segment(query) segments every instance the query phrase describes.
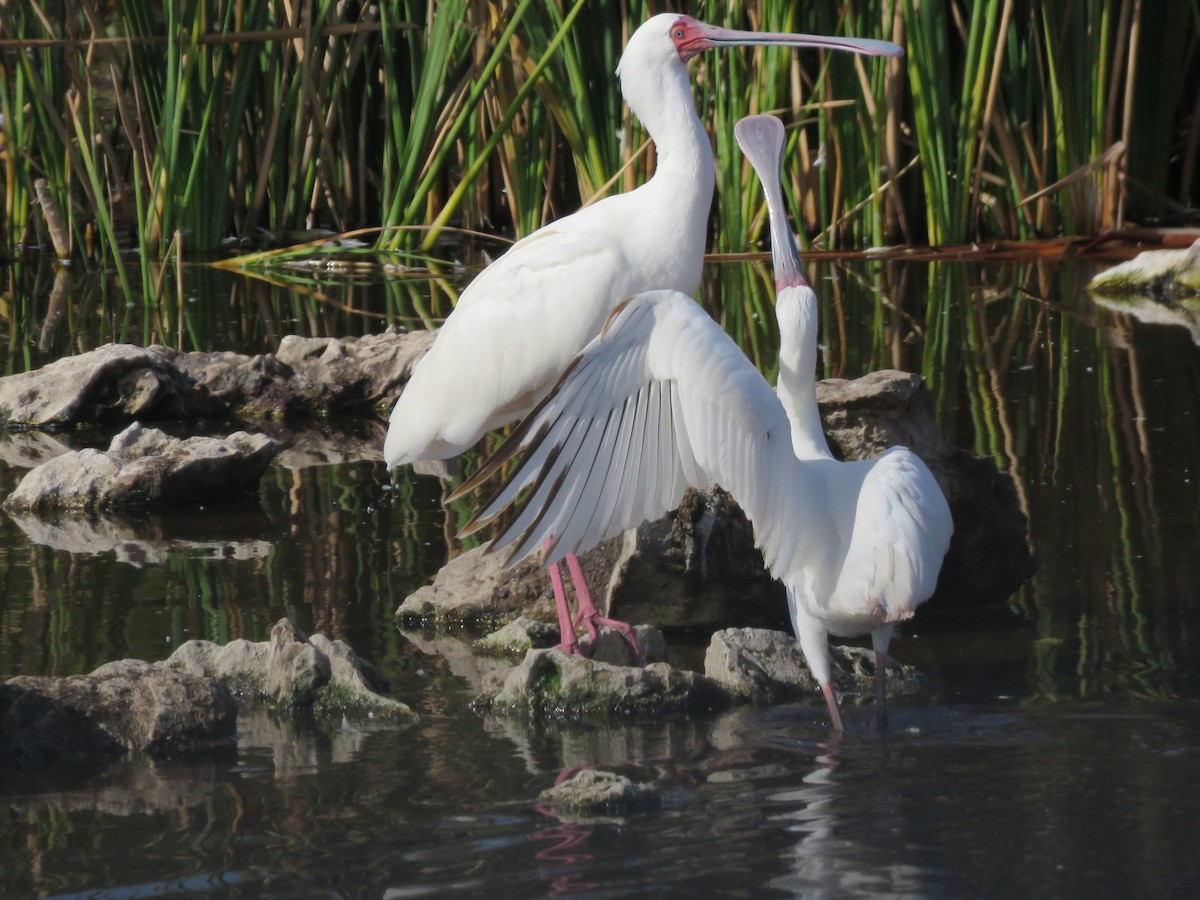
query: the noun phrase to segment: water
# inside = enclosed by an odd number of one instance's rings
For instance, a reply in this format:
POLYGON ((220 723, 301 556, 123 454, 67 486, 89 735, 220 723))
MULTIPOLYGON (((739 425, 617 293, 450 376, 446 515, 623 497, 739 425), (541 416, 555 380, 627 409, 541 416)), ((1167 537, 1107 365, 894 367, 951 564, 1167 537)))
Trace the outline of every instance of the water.
MULTIPOLYGON (((262 638, 281 615, 344 639, 381 668, 422 718, 417 726, 356 730, 244 712, 237 747, 197 759, 154 763, 138 759, 0 775, 0 895, 134 897, 152 894, 262 896, 790 896, 1190 895, 1199 876, 1193 829, 1200 810, 1200 684, 1197 680, 1200 354, 1187 328, 1150 323, 1096 305, 1079 291, 1091 270, 1081 264, 983 267, 859 263, 813 269, 825 305, 824 374, 850 376, 888 364, 925 372, 934 388, 940 424, 951 439, 1014 474, 1040 568, 1031 583, 1004 603, 945 596, 923 608, 892 652, 931 675, 929 693, 895 703, 886 733, 872 729, 870 709, 849 709, 846 736, 831 736, 819 701, 627 727, 555 728, 482 718, 468 709, 480 675, 461 652, 461 637, 401 633, 392 611, 443 563, 450 534, 470 509, 444 508, 439 481, 405 472, 392 482, 370 448, 383 440, 379 422, 328 422, 275 464, 264 479, 258 504, 80 523, 18 522, 0 512, 0 675, 78 673, 123 656, 160 660, 186 639, 262 638), (537 795, 565 773, 592 765, 660 786, 663 808, 620 820, 577 821, 538 803, 537 795)), ((180 317, 146 321, 101 285, 74 284, 68 317, 45 333, 52 278, 28 265, 4 299, 4 371, 19 371, 114 338, 262 352, 281 334, 359 334, 415 312, 403 291, 416 290, 429 317, 446 308, 423 281, 400 289, 332 282, 320 288, 340 305, 249 281, 201 283, 198 288, 233 302, 191 304, 180 317)), ((759 269, 724 265, 711 270, 705 303, 723 314, 724 323, 769 372, 774 342, 759 269)), ((44 439, 0 438, 0 493, 9 493, 44 439)), ((60 443, 103 442, 104 435, 52 435, 60 443)))

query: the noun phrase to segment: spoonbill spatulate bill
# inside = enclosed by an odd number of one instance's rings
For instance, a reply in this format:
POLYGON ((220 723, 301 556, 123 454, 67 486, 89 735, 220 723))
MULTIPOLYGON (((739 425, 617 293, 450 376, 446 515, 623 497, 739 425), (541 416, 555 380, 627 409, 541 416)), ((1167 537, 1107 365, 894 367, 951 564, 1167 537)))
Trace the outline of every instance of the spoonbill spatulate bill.
MULTIPOLYGON (((617 69, 623 96, 656 143, 657 161, 654 177, 632 192, 610 197, 544 227, 520 241, 478 275, 464 291, 427 355, 418 363, 391 414, 383 453, 389 470, 417 460, 450 458, 470 448, 487 432, 523 417, 543 397, 572 358, 597 334, 621 299, 652 289, 671 289, 690 296, 696 292, 701 276, 707 221, 714 185, 714 162, 708 137, 695 112, 686 62, 705 49, 751 45, 813 47, 879 56, 900 56, 901 48, 888 42, 812 35, 735 31, 712 26, 687 16, 664 14, 649 19, 630 38, 617 69)), ((576 558, 567 556, 579 600, 582 623, 594 636, 597 613, 576 558)), ((556 567, 551 572, 565 650, 576 650, 575 635, 556 567)))
POLYGON ((893 628, 931 595, 953 530, 949 508, 936 480, 914 452, 897 446, 872 461, 843 462, 833 459, 821 430, 814 389, 817 302, 800 271, 799 259, 783 210, 778 182, 783 128, 757 117, 736 132, 771 197, 771 218, 781 344, 780 380, 777 394, 729 337, 688 296, 676 291, 647 291, 621 304, 544 400, 480 469, 480 480, 518 455, 520 464, 476 517, 482 525, 513 504, 514 512, 493 541, 493 549, 511 547, 509 562, 519 561, 545 543, 548 562, 582 550, 678 506, 686 486, 722 485, 747 513, 768 570, 785 585, 795 635, 826 700, 834 729, 844 727, 832 685, 828 635, 851 637, 871 634, 877 665, 876 687, 880 721, 885 720, 885 658, 893 628))

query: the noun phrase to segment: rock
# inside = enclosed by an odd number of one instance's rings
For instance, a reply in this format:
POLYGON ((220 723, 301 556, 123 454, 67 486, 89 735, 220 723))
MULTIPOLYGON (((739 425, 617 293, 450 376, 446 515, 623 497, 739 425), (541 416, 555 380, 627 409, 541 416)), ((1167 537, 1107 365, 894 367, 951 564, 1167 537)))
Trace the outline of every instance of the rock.
POLYGON ((518 659, 531 649, 552 647, 559 641, 560 633, 557 626, 522 615, 499 629, 473 642, 472 647, 473 651, 482 655, 518 659))
MULTIPOLYGON (((705 657, 705 675, 727 692, 733 700, 765 705, 794 700, 809 700, 820 697, 820 687, 814 678, 794 637, 787 633, 764 629, 732 628, 719 631, 713 635, 705 657)), ((834 687, 843 703, 870 703, 874 701, 875 652, 866 648, 832 645, 830 649, 834 687)), ((887 696, 899 696, 915 693, 923 685, 919 672, 888 658, 887 696)))
POLYGON ((477 709, 503 715, 525 715, 533 718, 574 720, 647 719, 673 713, 695 712, 717 708, 726 702, 725 695, 714 682, 697 673, 677 669, 665 663, 653 663, 643 668, 616 666, 549 649, 529 651, 520 665, 512 669, 496 671, 484 677, 483 693, 473 703, 477 709))
POLYGON ((309 639, 313 646, 328 659, 331 683, 347 695, 347 699, 381 693, 390 689, 390 684, 371 664, 357 655, 347 644, 339 640, 332 640, 322 634, 314 634, 309 639))
POLYGON ((688 489, 677 511, 631 530, 615 540, 618 553, 608 573, 591 583, 597 594, 604 590, 603 612, 612 617, 631 622, 649 622, 661 628, 691 629, 720 627, 733 624, 783 626, 787 621, 786 595, 782 586, 765 569, 761 555, 754 544, 752 525, 726 491, 716 488, 703 491, 688 489))
POLYGON ((897 443, 909 447, 925 462, 941 486, 951 510, 955 529, 933 600, 946 596, 958 604, 988 605, 1004 600, 1033 575, 1036 565, 1028 544, 1028 529, 1011 478, 997 470, 993 463, 949 445, 936 425, 931 394, 922 376, 886 369, 850 381, 831 379, 816 384, 824 429, 835 454, 846 460, 873 458, 897 443))
POLYGON ((277 448, 274 442, 263 436, 238 432, 224 439, 201 437, 179 439, 135 423, 116 436, 107 451, 87 449, 58 456, 30 471, 5 502, 5 508, 43 513, 61 510, 84 511, 212 501, 253 492, 277 448))
POLYGON ((141 752, 158 758, 189 753, 235 740, 236 703, 225 688, 204 678, 165 666, 134 660, 123 660, 103 665, 90 674, 63 678, 18 676, 0 685, 0 763, 26 765, 98 753, 141 752))
MULTIPOLYGON (((280 448, 274 463, 291 470, 342 463, 382 460, 382 450, 386 434, 386 423, 372 416, 341 416, 336 418, 320 417, 297 422, 271 418, 255 422, 253 431, 273 439, 280 448)), ((0 463, 12 469, 31 469, 58 456, 98 444, 97 433, 76 430, 66 431, 9 430, 0 428, 0 463)))
MULTIPOLYGON (((601 610, 607 615, 630 622, 647 622, 663 628, 696 628, 734 623, 783 625, 787 622, 784 589, 766 573, 744 516, 723 491, 698 492, 689 490, 680 511, 600 544, 580 559, 601 610), (703 516, 707 505, 724 514, 703 516)), ((402 602, 396 613, 402 626, 444 629, 467 627, 497 627, 524 615, 547 622, 557 618, 547 573, 535 556, 505 571, 503 554, 491 554, 483 547, 470 550, 449 561, 436 575, 432 584, 419 589, 402 602)))
POLYGON ((190 640, 179 646, 166 661, 168 665, 190 673, 214 679, 222 684, 236 696, 265 692, 265 674, 269 663, 271 646, 269 642, 256 643, 243 639, 236 639, 223 646, 210 641, 200 640, 190 640))
POLYGON ((1156 299, 1181 301, 1188 297, 1200 298, 1200 239, 1198 239, 1186 250, 1151 250, 1140 253, 1133 259, 1114 266, 1096 275, 1088 285, 1089 292, 1109 298, 1139 295, 1156 299))
POLYGON ((269 700, 286 707, 311 706, 316 699, 316 693, 330 681, 331 669, 329 658, 288 620, 283 619, 272 628, 264 690, 269 700))
POLYGON ((284 337, 276 353, 253 356, 228 352, 184 352, 160 345, 145 347, 110 344, 84 354, 59 360, 36 371, 0 378, 0 424, 34 427, 239 415, 253 418, 327 414, 342 411, 390 407, 417 361, 433 342, 433 332, 402 333, 390 328, 381 334, 339 339, 284 337))
POLYGON ((540 793, 539 801, 575 815, 585 817, 625 817, 639 812, 655 810, 663 804, 660 792, 650 785, 635 783, 625 776, 610 772, 592 769, 586 769, 540 793))
POLYGON ((136 419, 173 418, 215 415, 221 411, 206 393, 183 376, 155 350, 127 345, 108 344, 88 353, 55 361, 36 371, 0 377, 0 424, 34 426, 121 422, 136 419))
POLYGON ((217 680, 237 695, 262 700, 286 708, 311 706, 318 714, 340 716, 350 713, 372 717, 381 716, 402 720, 416 719, 416 715, 408 706, 378 693, 388 689, 387 682, 343 642, 316 635, 309 637, 286 618, 274 624, 269 642, 256 642, 240 639, 223 646, 208 641, 194 640, 184 643, 166 660, 166 665, 217 680))
MULTIPOLYGON (((637 665, 632 648, 621 632, 611 627, 606 626, 599 628, 595 644, 587 634, 577 638, 581 654, 595 661, 617 666, 633 666, 637 665)), ((644 625, 634 625, 633 630, 644 664, 667 661, 666 643, 662 632, 652 626, 644 625)))
POLYGON ((276 354, 280 361, 290 366, 313 387, 313 403, 319 408, 373 408, 383 405, 389 408, 410 376, 413 367, 433 343, 436 332, 424 331, 403 334, 393 327, 381 334, 341 339, 288 336, 282 340, 276 354))
POLYGON ((714 633, 705 656, 704 669, 705 675, 721 686, 738 700, 766 705, 804 697, 819 689, 794 638, 780 631, 750 628, 729 628, 714 633))
POLYGON ((205 388, 226 410, 248 418, 287 418, 390 406, 411 373, 411 369, 432 343, 433 332, 402 333, 391 327, 381 334, 337 339, 284 336, 275 354, 266 354, 252 357, 234 353, 186 353, 164 347, 154 346, 183 376, 205 388))
POLYGON ((503 571, 504 555, 487 553, 485 548, 475 548, 452 559, 438 572, 433 583, 419 589, 403 601, 395 613, 403 627, 434 627, 443 629, 467 626, 498 627, 523 615, 544 621, 558 621, 547 573, 533 557, 508 571, 503 571))

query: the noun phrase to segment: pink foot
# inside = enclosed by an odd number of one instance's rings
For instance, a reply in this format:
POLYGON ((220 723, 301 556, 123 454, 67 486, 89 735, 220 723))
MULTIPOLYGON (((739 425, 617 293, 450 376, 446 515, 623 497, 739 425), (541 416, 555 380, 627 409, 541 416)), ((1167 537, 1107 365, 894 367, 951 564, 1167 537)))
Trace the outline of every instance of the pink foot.
POLYGON ((586 630, 594 645, 601 627, 613 628, 621 634, 629 646, 636 664, 641 667, 646 664, 631 624, 599 615, 577 556, 573 554, 567 554, 566 559, 579 603, 579 611, 574 621, 574 627, 583 626, 586 630))

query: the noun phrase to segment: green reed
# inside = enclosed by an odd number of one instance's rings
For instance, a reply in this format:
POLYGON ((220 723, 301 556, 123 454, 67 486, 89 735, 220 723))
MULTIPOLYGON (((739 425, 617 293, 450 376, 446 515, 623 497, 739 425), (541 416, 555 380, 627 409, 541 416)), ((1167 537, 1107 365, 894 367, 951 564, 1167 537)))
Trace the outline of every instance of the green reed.
MULTIPOLYGON (((3 231, 10 242, 48 244, 47 217, 32 207, 39 178, 68 223, 69 252, 115 266, 126 294, 135 292, 119 250, 136 245, 145 259, 213 253, 225 242, 288 244, 313 227, 336 232, 379 225, 420 229, 382 233, 378 246, 435 248, 450 224, 523 235, 603 192, 633 188, 654 170, 643 131, 623 106, 614 72, 626 37, 658 6, 637 0, 410 1, 375 5, 318 0, 296 7, 259 0, 195 0, 164 6, 143 0, 5 3, 0 35, 0 89, 3 231)), ((761 199, 732 139, 732 123, 749 112, 776 112, 788 123, 787 194, 804 237, 829 247, 1036 237, 1063 231, 1088 234, 1135 217, 1174 215, 1196 203, 1200 123, 1187 86, 1200 77, 1200 0, 1085 0, 1053 5, 1014 0, 819 0, 801 5, 783 0, 697 1, 678 5, 701 18, 734 27, 844 34, 897 40, 908 49, 904 60, 888 61, 768 47, 702 55, 692 66, 698 110, 713 134, 719 174, 711 243, 721 250, 742 250, 763 236, 761 199)))

